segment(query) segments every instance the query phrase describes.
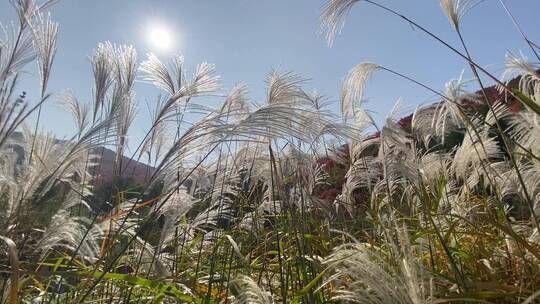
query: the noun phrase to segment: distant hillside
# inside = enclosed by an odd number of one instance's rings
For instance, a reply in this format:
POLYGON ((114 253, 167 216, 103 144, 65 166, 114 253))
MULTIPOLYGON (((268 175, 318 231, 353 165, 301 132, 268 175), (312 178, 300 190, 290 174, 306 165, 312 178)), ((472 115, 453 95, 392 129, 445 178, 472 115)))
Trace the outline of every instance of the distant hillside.
MULTIPOLYGON (((94 150, 93 153, 101 157, 96 167, 90 168, 90 172, 94 177, 94 184, 100 184, 104 182, 108 182, 112 180, 114 174, 115 160, 116 153, 110 149, 101 147, 94 150)), ((136 183, 143 183, 145 179, 151 176, 155 170, 153 167, 138 161, 134 159, 130 161, 129 157, 124 156, 122 160, 122 177, 132 177, 136 183)))
MULTIPOLYGON (((94 149, 93 154, 99 157, 95 160, 96 166, 89 168, 89 172, 94 176, 93 184, 96 185, 111 181, 113 179, 115 163, 115 152, 110 149, 104 147, 101 147, 94 149)), ((128 157, 124 156, 122 160, 123 167, 122 172, 122 177, 131 177, 137 183, 143 183, 145 179, 153 174, 155 170, 152 166, 136 161, 136 159, 129 161, 128 157)), ((11 145, 14 150, 18 155, 21 160, 23 156, 23 148, 26 140, 20 132, 13 133, 8 141, 8 145, 11 145)), ((66 141, 58 139, 57 143, 61 144, 66 141)))
MULTIPOLYGON (((486 93, 487 101, 491 104, 498 102, 505 102, 509 112, 514 113, 518 112, 522 109, 522 105, 520 101, 504 92, 501 92, 496 85, 485 87, 484 92, 478 90, 471 95, 477 96, 477 102, 466 98, 460 101, 461 106, 473 113, 486 113, 488 109, 483 93, 486 93)), ((342 192, 343 185, 346 179, 345 175, 349 169, 346 165, 338 163, 335 159, 328 157, 321 157, 318 162, 336 183, 319 186, 315 189, 315 194, 318 198, 328 200, 334 200, 338 194, 342 192)), ((398 120, 398 125, 407 132, 411 132, 413 115, 412 113, 398 120)), ((431 103, 419 111, 434 111, 442 101, 431 103)), ((519 76, 509 81, 507 85, 511 88, 517 88, 521 77, 519 76)), ((347 155, 349 152, 349 144, 344 144, 338 148, 338 152, 347 155)), ((377 148, 365 150, 374 156, 378 153, 377 148)), ((368 136, 369 139, 380 137, 379 131, 368 136)), ((356 201, 362 201, 361 193, 354 193, 358 196, 356 201)))

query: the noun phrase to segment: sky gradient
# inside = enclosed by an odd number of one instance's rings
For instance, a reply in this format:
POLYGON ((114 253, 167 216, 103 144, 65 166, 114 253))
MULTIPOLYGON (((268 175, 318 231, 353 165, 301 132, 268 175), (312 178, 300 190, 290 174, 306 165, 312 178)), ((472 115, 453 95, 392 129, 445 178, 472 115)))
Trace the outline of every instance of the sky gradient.
MULTIPOLYGON (((265 77, 272 67, 294 72, 309 79, 305 86, 309 92, 316 89, 336 102, 334 106, 336 112, 340 85, 349 70, 356 64, 366 61, 372 61, 409 75, 435 88, 442 89, 446 81, 458 77, 463 69, 470 79, 470 74, 464 61, 403 21, 365 3, 355 5, 348 17, 344 29, 331 48, 327 45, 324 34, 318 34, 320 12, 325 0, 281 0, 263 1, 243 0, 213 1, 191 0, 63 0, 49 10, 60 26, 58 51, 48 91, 57 93, 69 88, 83 101, 91 101, 92 75, 88 58, 98 43, 108 41, 136 46, 140 62, 146 57, 146 53, 153 51, 164 61, 174 53, 184 55, 187 68, 192 72, 197 64, 204 61, 215 64, 218 72, 222 77, 225 91, 238 83, 247 83, 253 100, 262 101, 264 97, 265 77), (168 28, 173 34, 173 47, 171 51, 157 53, 148 42, 148 35, 155 24, 168 28)), ((522 52, 530 57, 529 49, 514 28, 497 0, 486 0, 464 18, 462 28, 466 40, 475 59, 497 75, 501 75, 506 51, 522 52)), ((368 102, 365 106, 375 113, 376 121, 381 121, 398 98, 403 98, 406 112, 411 112, 416 105, 433 100, 433 94, 388 74, 377 74, 368 85, 366 95, 368 102)), ((418 0, 398 1, 380 0, 424 25, 454 45, 458 45, 457 37, 439 8, 437 0, 418 0)), ((537 15, 540 10, 540 0, 506 0, 507 4, 531 39, 538 42, 540 38, 540 28, 537 15)), ((52 131, 60 138, 73 134, 73 125, 69 116, 51 100, 44 109, 42 129, 52 131)), ((132 142, 138 142, 149 125, 145 102, 152 102, 159 92, 143 82, 136 85, 139 115, 132 128, 132 142)), ((35 66, 28 65, 28 72, 18 89, 28 91, 28 99, 36 101, 39 83, 35 66)), ((4 24, 17 19, 8 0, 0 0, 0 21, 4 24)))

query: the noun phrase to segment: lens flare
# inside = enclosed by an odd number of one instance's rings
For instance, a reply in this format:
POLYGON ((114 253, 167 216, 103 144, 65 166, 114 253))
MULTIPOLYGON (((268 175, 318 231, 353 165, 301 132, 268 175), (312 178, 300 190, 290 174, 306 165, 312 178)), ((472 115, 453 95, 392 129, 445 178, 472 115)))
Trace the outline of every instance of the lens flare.
POLYGON ((149 40, 152 46, 160 50, 166 50, 170 48, 171 46, 172 41, 171 36, 169 31, 163 27, 155 27, 150 30, 149 40))

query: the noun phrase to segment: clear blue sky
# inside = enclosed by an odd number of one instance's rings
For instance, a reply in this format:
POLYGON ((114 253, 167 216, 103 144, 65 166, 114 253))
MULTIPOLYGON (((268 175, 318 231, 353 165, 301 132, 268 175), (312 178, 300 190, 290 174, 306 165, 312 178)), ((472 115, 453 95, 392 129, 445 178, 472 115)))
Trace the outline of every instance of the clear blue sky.
MULTIPOLYGON (((92 82, 88 58, 97 44, 106 41, 135 45, 141 61, 151 49, 147 37, 152 24, 159 23, 168 27, 175 35, 174 50, 168 53, 157 53, 162 60, 174 52, 184 55, 188 66, 192 69, 201 61, 215 63, 227 90, 240 81, 249 84, 252 98, 260 101, 264 96, 264 79, 271 67, 279 66, 311 79, 306 87, 310 90, 315 89, 337 101, 341 82, 351 67, 363 61, 373 61, 412 76, 436 88, 442 88, 447 80, 457 77, 467 66, 463 61, 421 33, 399 19, 363 3, 356 4, 349 16, 344 29, 331 48, 327 46, 324 35, 318 34, 318 19, 324 0, 275 0, 269 1, 236 0, 62 0, 51 9, 52 16, 60 25, 59 46, 49 91, 59 92, 69 88, 82 100, 90 101, 92 82)), ((463 30, 473 55, 479 62, 500 76, 506 51, 530 53, 496 0, 486 0, 467 15, 463 22, 463 30)), ((374 77, 367 88, 368 108, 375 112, 378 120, 385 116, 399 97, 404 99, 406 111, 412 111, 417 104, 429 101, 433 94, 389 75, 381 74, 374 77)), ((431 29, 457 46, 456 36, 439 8, 437 0, 380 0, 431 29)), ((540 38, 540 0, 505 0, 530 38, 538 42, 540 38)), ((73 127, 69 116, 50 101, 44 112, 43 129, 52 131, 60 137, 70 135, 73 127)), ((148 125, 145 100, 153 101, 157 91, 140 82, 136 88, 141 113, 132 128, 133 142, 138 140, 148 125)), ((19 89, 28 91, 30 99, 35 101, 38 84, 35 68, 29 65, 29 72, 19 89)), ((0 22, 5 23, 15 20, 16 16, 8 0, 0 0, 0 22)))

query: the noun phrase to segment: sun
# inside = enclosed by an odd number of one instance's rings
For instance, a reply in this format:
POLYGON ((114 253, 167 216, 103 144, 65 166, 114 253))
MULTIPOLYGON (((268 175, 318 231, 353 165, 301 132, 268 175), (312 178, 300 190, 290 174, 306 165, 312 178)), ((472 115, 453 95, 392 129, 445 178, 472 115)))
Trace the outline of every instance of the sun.
POLYGON ((149 40, 152 46, 157 49, 160 50, 166 50, 170 48, 172 43, 172 40, 170 32, 164 27, 160 26, 154 26, 156 27, 152 27, 149 33, 149 40))

